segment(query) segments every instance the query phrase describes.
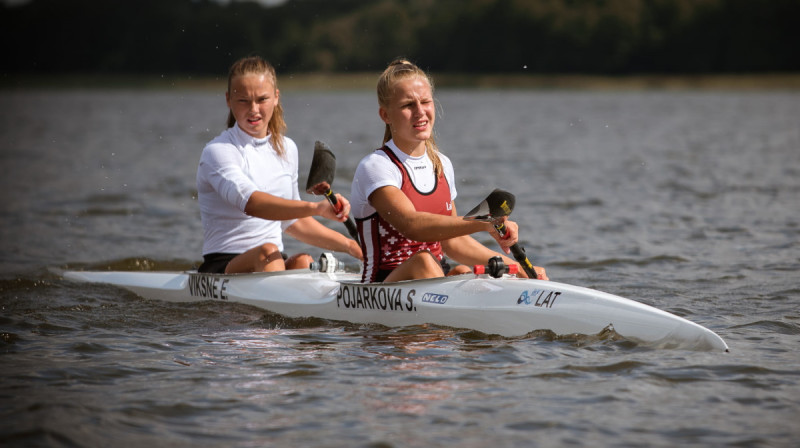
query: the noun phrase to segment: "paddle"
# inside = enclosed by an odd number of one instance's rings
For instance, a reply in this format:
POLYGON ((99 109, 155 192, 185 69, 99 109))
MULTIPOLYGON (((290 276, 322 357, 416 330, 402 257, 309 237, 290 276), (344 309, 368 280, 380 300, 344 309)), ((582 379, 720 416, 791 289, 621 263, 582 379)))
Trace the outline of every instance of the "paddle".
MULTIPOLYGON (((493 223, 494 227, 499 234, 504 237, 508 234, 508 230, 500 218, 510 215, 515 204, 515 198, 512 193, 499 189, 495 189, 485 200, 464 216, 465 219, 485 221, 493 223)), ((510 249, 514 257, 520 264, 525 271, 529 278, 536 279, 537 277, 532 264, 527 257, 523 248, 516 243, 510 247, 510 249)))
MULTIPOLYGON (((326 197, 337 213, 341 212, 343 207, 338 201, 331 188, 335 172, 336 160, 334 155, 328 146, 324 142, 316 141, 306 188, 306 192, 310 194, 323 195, 326 197)), ((344 223, 355 242, 359 242, 357 227, 350 216, 344 223)))

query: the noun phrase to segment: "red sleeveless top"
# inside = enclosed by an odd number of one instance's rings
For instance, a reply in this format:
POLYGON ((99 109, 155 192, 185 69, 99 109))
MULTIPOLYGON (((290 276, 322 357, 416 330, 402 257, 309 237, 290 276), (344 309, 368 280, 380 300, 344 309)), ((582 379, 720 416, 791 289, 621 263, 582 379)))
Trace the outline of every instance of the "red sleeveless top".
MULTIPOLYGON (((362 282, 374 282, 379 281, 403 262, 416 253, 425 250, 429 251, 440 260, 444 257, 440 242, 421 242, 409 239, 404 236, 376 212, 368 217, 356 220, 364 260, 364 268, 362 272, 362 282)), ((398 168, 402 174, 401 190, 415 206, 416 210, 445 215, 452 215, 451 191, 443 172, 438 175, 432 191, 428 193, 422 193, 415 187, 404 165, 388 147, 381 148, 398 168)))

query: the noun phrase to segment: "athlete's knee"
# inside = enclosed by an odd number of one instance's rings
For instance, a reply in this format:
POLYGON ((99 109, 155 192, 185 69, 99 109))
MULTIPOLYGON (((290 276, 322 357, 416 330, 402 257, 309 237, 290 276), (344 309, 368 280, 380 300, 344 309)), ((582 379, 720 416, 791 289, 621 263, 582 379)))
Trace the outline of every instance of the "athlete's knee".
POLYGON ((427 251, 420 251, 411 257, 416 259, 419 267, 421 268, 431 276, 439 276, 443 275, 441 263, 431 252, 427 251))
POLYGON ((455 267, 451 268, 447 275, 449 276, 465 274, 470 273, 472 273, 472 271, 468 266, 464 265, 456 265, 455 267))
POLYGON ((305 269, 309 268, 311 264, 314 260, 312 256, 306 253, 299 253, 301 254, 296 254, 290 257, 286 260, 286 269, 305 269))
POLYGON ((270 243, 265 243, 259 247, 259 259, 264 262, 268 263, 277 260, 278 258, 282 258, 282 254, 276 244, 270 243))

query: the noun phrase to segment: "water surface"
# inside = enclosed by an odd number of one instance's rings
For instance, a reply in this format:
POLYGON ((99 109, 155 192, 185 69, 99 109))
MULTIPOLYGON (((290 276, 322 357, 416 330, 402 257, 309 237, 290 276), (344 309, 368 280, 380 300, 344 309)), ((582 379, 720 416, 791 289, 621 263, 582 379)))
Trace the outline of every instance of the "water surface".
MULTIPOLYGON (((726 353, 646 347, 613 335, 554 335, 544 331, 513 339, 440 327, 386 328, 282 317, 246 306, 219 303, 173 304, 149 301, 109 286, 68 283, 57 274, 60 268, 156 270, 193 268, 200 259, 202 237, 193 181, 201 147, 221 131, 225 116, 223 94, 188 90, 36 90, 0 92, 1 225, 0 348, 3 370, 0 386, 0 442, 4 446, 460 446, 794 446, 799 437, 800 398, 799 241, 800 233, 800 96, 797 92, 659 91, 624 92, 440 90, 437 141, 456 166, 459 210, 464 213, 497 186, 517 195, 515 214, 528 254, 557 281, 586 286, 635 299, 687 318, 719 333, 732 348, 726 353)), ((289 134, 300 146, 302 187, 316 140, 328 142, 338 157, 334 190, 347 194, 358 159, 379 145, 383 131, 372 91, 310 92, 283 91, 289 134)), ((306 249, 290 239, 289 252, 306 249)))

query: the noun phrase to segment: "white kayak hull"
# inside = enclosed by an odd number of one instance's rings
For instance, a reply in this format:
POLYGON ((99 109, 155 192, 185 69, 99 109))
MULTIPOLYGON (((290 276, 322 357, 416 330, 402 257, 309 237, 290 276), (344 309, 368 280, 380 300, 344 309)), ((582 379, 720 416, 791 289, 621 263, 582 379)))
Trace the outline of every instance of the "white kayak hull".
POLYGON ((65 278, 77 281, 112 284, 129 290, 145 298, 176 302, 215 300, 247 304, 289 317, 312 317, 356 323, 372 323, 393 327, 429 324, 474 330, 508 337, 521 336, 537 330, 549 330, 559 335, 574 334, 594 335, 612 327, 617 334, 634 341, 666 347, 683 347, 697 349, 728 350, 727 344, 711 330, 678 316, 632 300, 595 290, 556 282, 505 277, 497 279, 484 275, 468 274, 444 278, 377 284, 360 284, 358 274, 314 272, 303 270, 274 273, 225 275, 190 272, 93 272, 71 271, 64 273, 65 278))

